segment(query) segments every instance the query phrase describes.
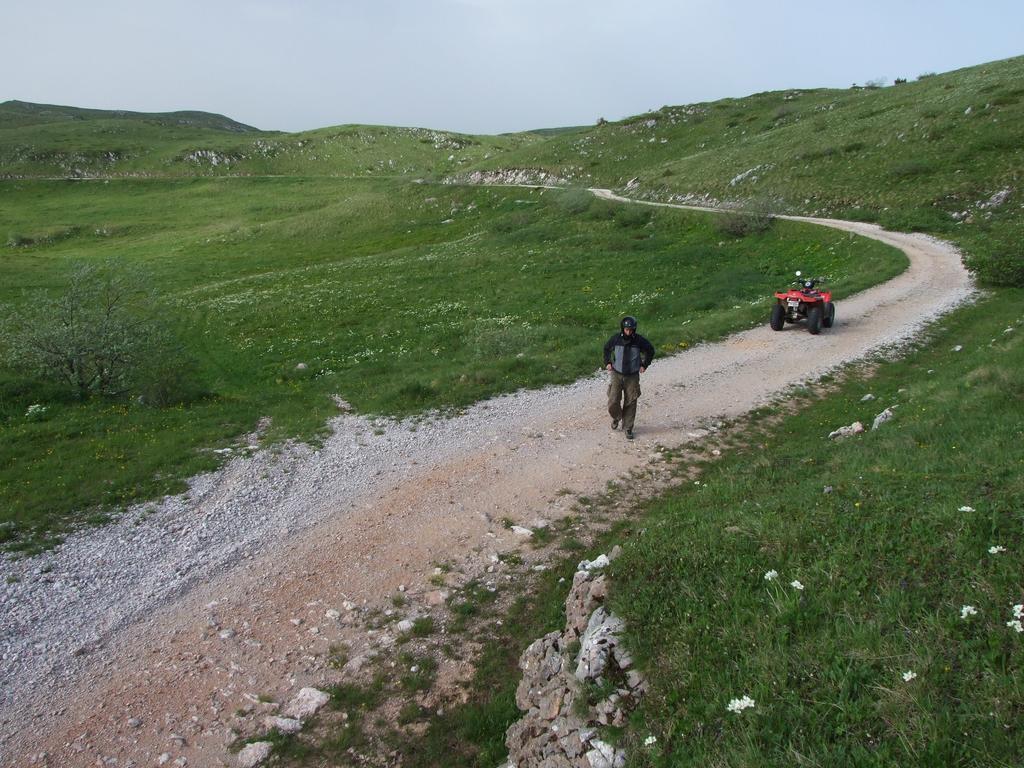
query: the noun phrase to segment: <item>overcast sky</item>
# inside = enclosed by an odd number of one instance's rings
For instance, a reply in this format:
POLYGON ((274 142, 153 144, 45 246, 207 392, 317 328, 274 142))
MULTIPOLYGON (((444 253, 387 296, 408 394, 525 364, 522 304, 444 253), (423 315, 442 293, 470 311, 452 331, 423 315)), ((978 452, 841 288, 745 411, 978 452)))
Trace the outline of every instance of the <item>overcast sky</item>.
POLYGON ((3 42, 0 46, 0 102, 9 99, 95 108, 164 111, 194 109, 220 113, 260 128, 295 131, 348 123, 418 126, 482 134, 592 123, 599 117, 616 119, 655 108, 793 87, 836 87, 944 71, 1024 54, 1024 0, 867 0, 836 2, 825 0, 351 0, 0 0, 3 42))

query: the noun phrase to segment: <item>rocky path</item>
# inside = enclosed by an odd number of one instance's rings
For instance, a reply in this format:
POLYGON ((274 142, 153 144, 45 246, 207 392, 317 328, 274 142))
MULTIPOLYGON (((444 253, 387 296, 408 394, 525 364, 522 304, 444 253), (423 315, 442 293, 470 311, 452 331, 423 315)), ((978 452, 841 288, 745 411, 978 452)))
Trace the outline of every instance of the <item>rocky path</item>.
MULTIPOLYGON (((956 251, 929 237, 885 232, 869 224, 803 219, 880 239, 903 249, 910 258, 910 269, 890 282, 839 302, 836 326, 813 338, 799 327, 775 334, 764 325, 656 362, 644 378, 635 442, 609 430, 603 407, 605 378, 600 373, 571 385, 495 398, 450 419, 395 423, 339 414, 332 436, 318 452, 299 446, 276 452, 245 449, 219 473, 195 479, 189 494, 131 510, 116 524, 69 538, 57 551, 0 566, 0 678, 0 764, 63 766, 232 765, 226 748, 240 719, 268 700, 287 700, 301 687, 328 679, 331 647, 343 641, 357 648, 388 641, 383 635, 368 635, 356 618, 365 606, 387 606, 397 590, 424 606, 436 589, 435 567, 442 562, 473 574, 523 542, 510 523, 532 526, 568 513, 569 496, 599 493, 606 483, 648 465, 658 444, 675 445, 692 438, 709 419, 737 417, 781 393, 787 386, 911 337, 922 324, 961 303, 974 289, 956 251)), ((622 200, 605 189, 594 193, 622 200)))

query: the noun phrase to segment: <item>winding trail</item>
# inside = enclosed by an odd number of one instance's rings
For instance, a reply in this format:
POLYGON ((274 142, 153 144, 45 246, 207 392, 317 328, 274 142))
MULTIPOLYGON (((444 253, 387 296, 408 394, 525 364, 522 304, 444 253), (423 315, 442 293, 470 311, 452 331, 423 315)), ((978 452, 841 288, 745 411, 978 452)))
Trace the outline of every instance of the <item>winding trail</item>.
MULTIPOLYGON (((88 590, 58 590, 24 614, 6 599, 0 619, 5 689, 0 700, 0 764, 49 766, 152 765, 167 754, 167 765, 209 766, 233 764, 224 747, 233 739, 238 709, 253 711, 260 696, 285 700, 301 687, 339 676, 327 667, 328 650, 335 642, 366 643, 365 632, 347 621, 345 604, 386 606, 401 584, 414 602, 429 593, 435 564, 444 560, 477 572, 496 554, 522 545, 503 520, 529 525, 568 514, 565 488, 579 495, 597 494, 611 481, 647 466, 657 445, 677 445, 693 438, 710 418, 735 418, 781 394, 786 387, 912 337, 923 325, 972 296, 973 286, 954 247, 926 236, 886 232, 871 224, 783 216, 839 229, 892 244, 906 252, 911 264, 901 276, 839 302, 836 326, 813 337, 799 327, 775 334, 766 324, 656 362, 645 375, 634 443, 607 428, 602 374, 566 386, 509 395, 477 404, 458 417, 424 423, 381 423, 340 415, 333 435, 317 453, 305 449, 237 458, 218 474, 195 480, 190 498, 169 499, 143 521, 127 520, 68 540, 60 549, 21 566, 65 586, 82 577, 82 569, 110 564, 88 590), (69 621, 78 640, 68 640, 69 621)), ((602 198, 633 203, 606 190, 591 190, 602 198)))

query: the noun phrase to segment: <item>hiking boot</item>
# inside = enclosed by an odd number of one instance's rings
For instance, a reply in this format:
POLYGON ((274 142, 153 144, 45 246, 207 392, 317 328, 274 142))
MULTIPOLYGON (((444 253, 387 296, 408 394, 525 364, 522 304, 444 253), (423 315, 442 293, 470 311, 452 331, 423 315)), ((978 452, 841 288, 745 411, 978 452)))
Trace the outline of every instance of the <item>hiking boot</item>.
POLYGON ((634 433, 633 429, 628 429, 625 434, 627 439, 629 440, 633 440, 635 436, 634 433))
POLYGON ((617 419, 612 419, 611 424, 611 428, 612 430, 616 430, 618 428, 619 424, 619 420, 617 419))

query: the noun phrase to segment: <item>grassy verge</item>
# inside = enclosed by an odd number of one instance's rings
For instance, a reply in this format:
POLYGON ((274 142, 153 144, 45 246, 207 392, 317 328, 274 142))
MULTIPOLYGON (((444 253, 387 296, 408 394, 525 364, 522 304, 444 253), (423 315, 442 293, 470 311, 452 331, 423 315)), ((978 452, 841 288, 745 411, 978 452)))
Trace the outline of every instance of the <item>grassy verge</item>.
POLYGON ((8 546, 32 550, 78 521, 101 519, 110 507, 182 490, 186 476, 217 465, 220 449, 269 416, 266 439, 315 438, 336 410, 330 396, 338 393, 364 413, 398 416, 463 406, 514 389, 569 382, 596 369, 598 348, 625 312, 636 314, 663 354, 764 320, 771 291, 788 280, 794 267, 829 275, 838 296, 890 277, 905 264, 902 254, 874 242, 785 221, 767 232, 738 239, 721 235, 707 215, 645 210, 539 190, 438 187, 371 180, 276 178, 272 179, 114 180, 103 182, 8 182, 0 184, 0 226, 20 226, 29 245, 9 246, 4 265, 11 278, 0 299, 18 305, 25 287, 56 290, 72 260, 120 259, 149 269, 195 361, 195 390, 206 395, 172 409, 150 409, 132 400, 78 402, 13 369, 0 370, 0 516, 8 546))

